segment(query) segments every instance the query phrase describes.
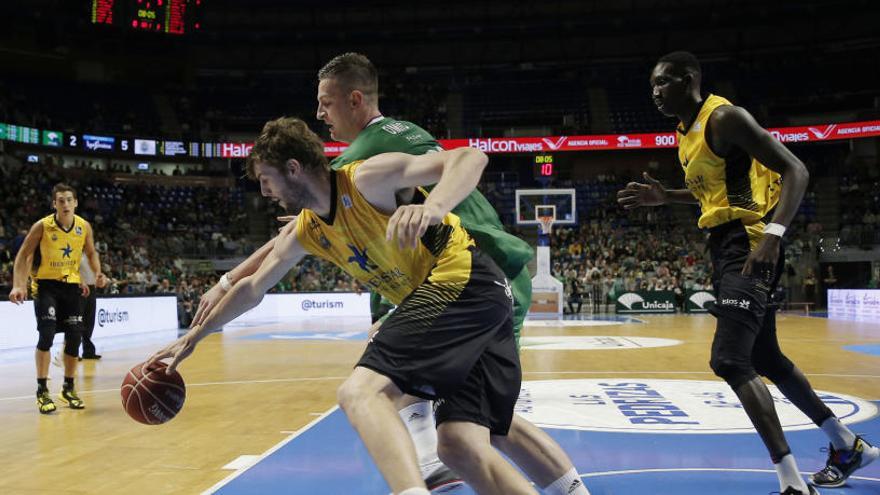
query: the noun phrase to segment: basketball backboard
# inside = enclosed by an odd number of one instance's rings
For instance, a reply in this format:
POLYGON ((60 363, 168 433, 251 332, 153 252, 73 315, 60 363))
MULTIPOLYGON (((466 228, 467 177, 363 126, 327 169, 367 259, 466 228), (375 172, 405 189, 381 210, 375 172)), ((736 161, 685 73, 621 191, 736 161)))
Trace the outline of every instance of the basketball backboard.
POLYGON ((516 221, 517 225, 540 225, 539 217, 553 216, 553 225, 573 225, 577 223, 576 206, 576 194, 575 189, 516 189, 515 194, 516 221))

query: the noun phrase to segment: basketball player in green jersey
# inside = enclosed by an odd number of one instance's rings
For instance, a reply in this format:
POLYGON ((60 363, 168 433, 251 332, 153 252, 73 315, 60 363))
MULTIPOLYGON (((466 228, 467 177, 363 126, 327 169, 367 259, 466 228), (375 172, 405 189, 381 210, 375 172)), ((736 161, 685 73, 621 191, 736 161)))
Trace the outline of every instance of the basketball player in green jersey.
MULTIPOLYGON (((413 123, 384 117, 378 108, 378 76, 376 68, 366 56, 355 53, 345 53, 332 59, 318 73, 318 105, 316 117, 327 125, 332 139, 350 144, 342 154, 331 161, 331 167, 337 169, 346 164, 388 152, 403 152, 416 155, 443 150, 438 142, 426 131, 413 123)), ((488 254, 502 269, 510 281, 514 297, 514 332, 518 344, 531 296, 531 277, 526 266, 533 255, 533 248, 521 239, 506 233, 495 210, 479 191, 475 190, 452 210, 484 253, 488 254)), ((413 437, 425 478, 430 486, 453 478, 441 465, 436 453, 436 436, 429 403, 412 397, 403 399, 398 405, 400 413, 413 437)), ((374 291, 371 295, 371 311, 374 322, 382 319, 393 306, 374 291)))
POLYGON ((759 125, 747 111, 719 96, 701 94, 701 66, 692 53, 674 52, 659 59, 650 77, 654 101, 661 113, 678 118, 679 155, 688 189, 668 190, 645 173, 646 184, 633 182, 618 193, 618 200, 626 209, 676 202, 701 204, 700 228, 708 229, 717 302, 708 309, 718 319, 709 363, 714 372, 732 387, 768 450, 778 474, 781 495, 805 495, 818 493, 802 479, 779 422, 771 395, 759 375, 767 377, 797 407, 828 435, 832 446, 826 468, 810 477, 811 484, 822 487, 839 487, 856 470, 880 456, 880 449, 873 447, 840 422, 833 412, 820 400, 801 371, 781 352, 776 334, 775 311, 770 299, 785 263, 780 241, 796 212, 810 177, 803 163, 759 125))
MULTIPOLYGON (((368 158, 385 152, 401 152, 418 155, 443 150, 438 142, 426 131, 413 123, 384 117, 378 108, 378 75, 375 67, 363 54, 347 53, 335 57, 319 71, 318 101, 317 118, 329 126, 331 136, 334 140, 350 143, 347 149, 330 163, 334 170, 347 163, 368 158)), ((462 224, 475 240, 482 251, 489 254, 510 279, 515 301, 514 326, 518 340, 530 302, 531 294, 531 277, 526 266, 533 256, 534 249, 523 240, 506 232, 496 211, 481 193, 475 190, 452 211, 461 218, 462 224)))
POLYGON ((392 404, 404 393, 435 401, 442 460, 457 470, 478 493, 503 495, 536 494, 532 485, 495 450, 505 453, 548 495, 589 495, 566 453, 547 434, 513 412, 521 385, 521 369, 513 332, 513 297, 506 276, 489 257, 482 253, 451 210, 475 188, 488 160, 485 154, 469 147, 418 156, 401 153, 386 153, 331 170, 320 139, 300 119, 282 118, 266 123, 248 159, 248 175, 260 181, 261 192, 299 217, 281 230, 274 247, 254 273, 239 280, 196 328, 152 356, 150 362, 171 357, 169 372, 188 356, 206 334, 260 303, 264 293, 309 253, 331 262, 399 306, 371 337, 357 366, 338 392, 338 401, 395 495, 428 495, 409 434, 392 404), (436 183, 431 193, 417 186, 436 183))
MULTIPOLYGON (((378 76, 376 68, 363 54, 347 53, 333 58, 318 72, 317 117, 327 125, 334 140, 350 143, 347 149, 330 163, 332 168, 387 152, 402 152, 415 155, 441 151, 441 147, 431 135, 415 124, 382 116, 378 106, 378 76)), ((510 280, 514 299, 514 333, 518 342, 531 297, 531 278, 526 265, 533 256, 533 249, 528 243, 505 232, 498 215, 486 199, 476 189, 453 210, 482 251, 491 257, 510 280)), ((437 456, 437 437, 430 403, 414 397, 405 397, 396 405, 413 438, 422 471, 429 488, 451 487, 457 482, 456 475, 444 467, 437 456)), ((232 285, 236 280, 253 272, 271 248, 272 240, 241 265, 227 274, 201 300, 193 325, 200 323, 204 314, 225 292, 221 284, 232 285)), ((374 326, 371 331, 378 329, 382 318, 392 306, 374 291, 370 300, 374 326)))

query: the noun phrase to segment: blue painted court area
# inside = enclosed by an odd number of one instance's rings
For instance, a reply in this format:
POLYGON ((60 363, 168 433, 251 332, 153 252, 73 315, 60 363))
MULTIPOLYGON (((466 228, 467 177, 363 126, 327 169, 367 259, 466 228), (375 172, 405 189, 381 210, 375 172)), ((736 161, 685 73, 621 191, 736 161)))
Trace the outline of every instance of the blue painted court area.
MULTIPOLYGON (((765 494, 777 489, 775 474, 762 444, 755 433, 692 434, 599 432, 576 430, 548 429, 548 433, 557 440, 568 453, 593 495, 627 495, 640 494, 663 495, 738 495, 765 494)), ((292 495, 341 494, 386 495, 389 490, 341 410, 335 410, 264 457, 249 469, 238 473, 213 493, 225 495, 251 495, 271 493, 283 493, 292 495)), ((825 454, 819 450, 827 445, 826 437, 817 429, 786 432, 802 472, 811 472, 825 465, 825 454)), ((821 490, 824 495, 880 494, 880 461, 858 472, 845 488, 821 490)), ((880 438, 880 417, 854 424, 854 430, 876 444, 880 438)), ((464 487, 448 492, 458 495, 472 495, 470 488, 464 487)))
POLYGON ((880 356, 880 344, 866 344, 864 345, 857 345, 845 346, 844 349, 874 356, 880 356))

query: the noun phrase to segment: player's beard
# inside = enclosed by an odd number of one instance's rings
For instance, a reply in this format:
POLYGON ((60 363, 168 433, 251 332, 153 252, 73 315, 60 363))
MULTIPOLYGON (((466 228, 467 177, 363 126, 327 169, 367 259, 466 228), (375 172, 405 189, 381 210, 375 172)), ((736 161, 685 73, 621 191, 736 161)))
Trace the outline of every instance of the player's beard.
POLYGON ((281 205, 288 214, 299 215, 303 208, 307 208, 314 203, 314 196, 310 190, 302 184, 294 180, 285 180, 286 188, 284 197, 281 201, 281 205))

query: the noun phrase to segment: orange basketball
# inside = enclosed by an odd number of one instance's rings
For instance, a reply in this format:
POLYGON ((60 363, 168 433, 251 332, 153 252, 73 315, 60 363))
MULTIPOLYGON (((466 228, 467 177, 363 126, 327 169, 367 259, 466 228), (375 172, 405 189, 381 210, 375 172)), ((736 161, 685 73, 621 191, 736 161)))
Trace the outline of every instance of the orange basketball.
POLYGON ((141 423, 151 425, 162 424, 172 419, 182 408, 185 400, 185 384, 180 374, 176 370, 171 374, 166 374, 167 365, 158 361, 149 367, 144 363, 137 364, 128 372, 123 381, 121 388, 122 404, 129 416, 141 423))

